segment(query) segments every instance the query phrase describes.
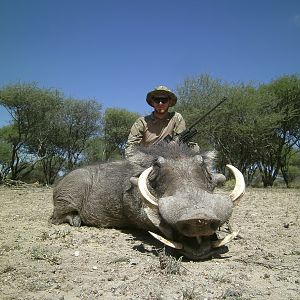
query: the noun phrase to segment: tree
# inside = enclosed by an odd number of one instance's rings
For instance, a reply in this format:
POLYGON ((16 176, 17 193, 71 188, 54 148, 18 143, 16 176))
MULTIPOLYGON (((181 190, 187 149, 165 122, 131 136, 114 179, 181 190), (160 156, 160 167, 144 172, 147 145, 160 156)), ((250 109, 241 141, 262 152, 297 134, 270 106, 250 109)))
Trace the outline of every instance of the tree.
POLYGON ((211 142, 218 151, 224 168, 226 163, 230 163, 238 167, 246 177, 247 181, 251 181, 251 180, 256 168, 253 164, 255 160, 255 136, 254 132, 257 125, 256 119, 257 115, 257 96, 255 88, 250 85, 236 85, 230 89, 227 102, 224 103, 222 108, 215 112, 211 117, 210 131, 211 133, 211 142))
POLYGON ((1 139, 2 135, 1 133, 2 129, 0 127, 0 184, 5 180, 10 171, 10 159, 11 157, 10 152, 10 146, 8 143, 1 139))
POLYGON ((208 75, 203 75, 198 78, 186 81, 179 89, 180 100, 177 109, 182 112, 189 124, 191 119, 196 120, 195 114, 200 116, 208 110, 207 106, 212 107, 217 99, 222 95, 228 96, 228 101, 223 104, 198 126, 199 135, 196 140, 202 148, 216 148, 219 152, 219 169, 222 169, 227 162, 234 164, 240 169, 250 182, 257 168, 259 170, 265 187, 272 186, 279 172, 281 171, 288 187, 288 169, 292 149, 299 148, 300 97, 299 76, 284 76, 268 84, 259 86, 242 84, 228 85, 212 79, 208 75))
POLYGON ((7 143, 11 144, 11 156, 10 167, 12 179, 18 179, 21 173, 25 171, 29 172, 33 169, 35 164, 41 159, 39 152, 45 140, 47 132, 47 124, 44 120, 49 120, 49 115, 53 110, 57 110, 61 103, 61 98, 60 93, 56 90, 39 88, 35 83, 27 84, 18 83, 6 86, 0 92, 0 105, 4 106, 11 116, 12 120, 11 125, 7 127, 4 138, 7 143))
POLYGON ((117 154, 117 157, 123 157, 124 155, 125 144, 126 144, 130 129, 134 122, 139 116, 137 113, 133 113, 128 111, 124 109, 108 108, 105 113, 104 120, 104 139, 106 147, 105 148, 105 161, 111 158, 113 154, 117 154))
POLYGON ((296 180, 297 178, 299 181, 300 177, 300 152, 295 150, 293 150, 289 158, 288 172, 288 176, 289 182, 290 183, 296 180))
MULTIPOLYGON (((179 97, 178 103, 175 109, 182 114, 186 122, 187 127, 194 123, 198 118, 204 114, 221 100, 224 96, 228 95, 228 84, 224 83, 217 79, 214 79, 207 74, 203 74, 198 77, 190 78, 185 80, 182 85, 178 86, 177 90, 179 97)), ((202 151, 203 150, 213 149, 211 129, 216 111, 214 112, 195 127, 199 133, 195 137, 193 141, 198 143, 202 151)), ((218 110, 223 109, 224 104, 218 108, 218 110)))
POLYGON ((11 125, 4 127, 2 133, 1 140, 11 145, 11 149, 10 170, 12 179, 26 178, 26 173, 30 173, 39 161, 44 173, 44 182, 48 184, 53 183, 59 171, 64 167, 68 170, 72 169, 80 160, 84 149, 88 140, 100 134, 101 124, 101 105, 92 100, 83 101, 85 100, 65 99, 63 95, 56 90, 39 88, 35 83, 29 84, 22 84, 21 83, 5 86, 0 92, 0 105, 4 106, 10 114, 12 118, 11 125))
POLYGON ((106 146, 105 141, 103 137, 98 136, 93 138, 89 139, 84 150, 83 151, 84 160, 81 162, 84 164, 88 164, 96 162, 102 162, 106 160, 105 153, 106 146))
MULTIPOLYGON (((75 166, 79 164, 81 159, 83 159, 82 154, 83 150, 87 147, 88 140, 100 134, 101 126, 101 105, 93 100, 79 100, 68 98, 70 99, 63 99, 59 111, 53 111, 53 113, 48 115, 47 123, 47 127, 44 131, 44 141, 39 151, 43 161, 41 162, 44 175, 45 184, 53 184, 56 178, 61 170, 67 171, 72 170, 75 166)), ((31 149, 34 149, 39 145, 31 143, 31 149)))
POLYGON ((38 154, 42 157, 41 164, 41 168, 44 174, 43 183, 48 184, 53 184, 60 171, 63 167, 65 163, 65 153, 64 149, 65 137, 62 130, 61 123, 61 112, 57 112, 52 119, 48 121, 48 129, 49 131, 45 140, 38 154))
POLYGON ((299 144, 300 146, 300 77, 296 75, 292 75, 290 76, 284 76, 272 82, 268 85, 264 85, 260 88, 267 92, 266 93, 271 94, 274 100, 272 109, 278 116, 275 130, 269 139, 274 142, 270 144, 269 152, 272 157, 272 162, 270 159, 266 164, 265 168, 273 169, 273 174, 271 180, 275 179, 279 171, 281 171, 287 187, 289 186, 289 164, 291 157, 294 153, 296 148, 300 149, 299 144))
POLYGON ((99 135, 101 130, 101 105, 93 100, 84 100, 67 99, 64 102, 61 118, 59 123, 61 138, 61 146, 60 146, 66 161, 66 166, 67 170, 71 170, 74 166, 78 164, 82 158, 82 153, 90 139, 99 135))

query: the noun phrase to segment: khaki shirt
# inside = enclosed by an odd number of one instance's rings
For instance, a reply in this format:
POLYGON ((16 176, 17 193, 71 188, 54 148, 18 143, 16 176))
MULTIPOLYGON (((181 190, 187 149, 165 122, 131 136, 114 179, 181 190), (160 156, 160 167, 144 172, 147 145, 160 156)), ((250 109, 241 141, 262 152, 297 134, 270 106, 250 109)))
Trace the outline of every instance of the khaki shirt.
POLYGON ((125 151, 125 157, 127 158, 133 155, 135 151, 135 147, 138 145, 148 146, 162 141, 165 137, 169 135, 174 138, 186 129, 185 122, 181 114, 177 112, 172 112, 167 115, 166 118, 162 119, 155 118, 153 113, 149 115, 144 117, 139 117, 133 125, 130 132, 126 146, 125 151))

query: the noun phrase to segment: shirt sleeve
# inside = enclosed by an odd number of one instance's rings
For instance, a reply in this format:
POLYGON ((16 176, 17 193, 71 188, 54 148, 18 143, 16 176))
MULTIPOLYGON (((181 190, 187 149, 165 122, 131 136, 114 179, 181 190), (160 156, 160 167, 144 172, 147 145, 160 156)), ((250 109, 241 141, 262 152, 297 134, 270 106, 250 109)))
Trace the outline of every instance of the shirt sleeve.
POLYGON ((176 120, 175 122, 174 131, 174 135, 176 136, 185 130, 186 128, 185 120, 183 118, 181 114, 176 112, 175 115, 176 120))
POLYGON ((128 138, 125 148, 125 158, 127 159, 132 156, 135 152, 135 150, 136 146, 140 145, 143 138, 143 135, 145 131, 145 126, 142 120, 142 118, 138 118, 135 123, 132 125, 128 138))

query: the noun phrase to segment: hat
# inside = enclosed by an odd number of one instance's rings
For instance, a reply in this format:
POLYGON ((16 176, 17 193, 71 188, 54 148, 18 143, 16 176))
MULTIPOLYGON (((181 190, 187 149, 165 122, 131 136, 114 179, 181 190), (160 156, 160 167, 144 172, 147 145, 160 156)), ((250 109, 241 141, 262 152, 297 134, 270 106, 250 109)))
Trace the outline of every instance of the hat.
POLYGON ((147 103, 151 106, 152 106, 151 101, 155 96, 160 96, 165 95, 169 97, 170 99, 170 103, 169 105, 170 107, 175 105, 177 101, 177 96, 169 89, 165 86, 158 86, 153 90, 148 93, 146 99, 147 103))

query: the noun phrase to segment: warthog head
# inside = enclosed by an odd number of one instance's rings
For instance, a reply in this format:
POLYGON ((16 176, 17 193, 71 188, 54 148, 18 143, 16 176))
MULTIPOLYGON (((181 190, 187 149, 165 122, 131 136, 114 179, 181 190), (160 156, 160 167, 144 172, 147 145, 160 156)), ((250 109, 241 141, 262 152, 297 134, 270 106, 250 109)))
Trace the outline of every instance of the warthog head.
POLYGON ((215 233, 221 225, 225 223, 231 216, 233 207, 245 192, 245 185, 243 176, 240 171, 231 165, 227 165, 233 174, 236 180, 236 184, 232 193, 229 196, 221 192, 214 193, 215 186, 226 177, 211 173, 211 158, 200 155, 187 155, 181 150, 174 155, 168 151, 168 156, 164 154, 156 158, 153 164, 144 171, 138 178, 132 178, 132 182, 136 183, 147 207, 145 210, 152 223, 156 226, 157 230, 160 234, 150 232, 154 237, 169 246, 177 249, 188 258, 195 259, 202 259, 210 256, 214 253, 223 253, 228 247, 222 247, 235 237, 236 233, 228 236, 221 240, 216 239, 215 233))

